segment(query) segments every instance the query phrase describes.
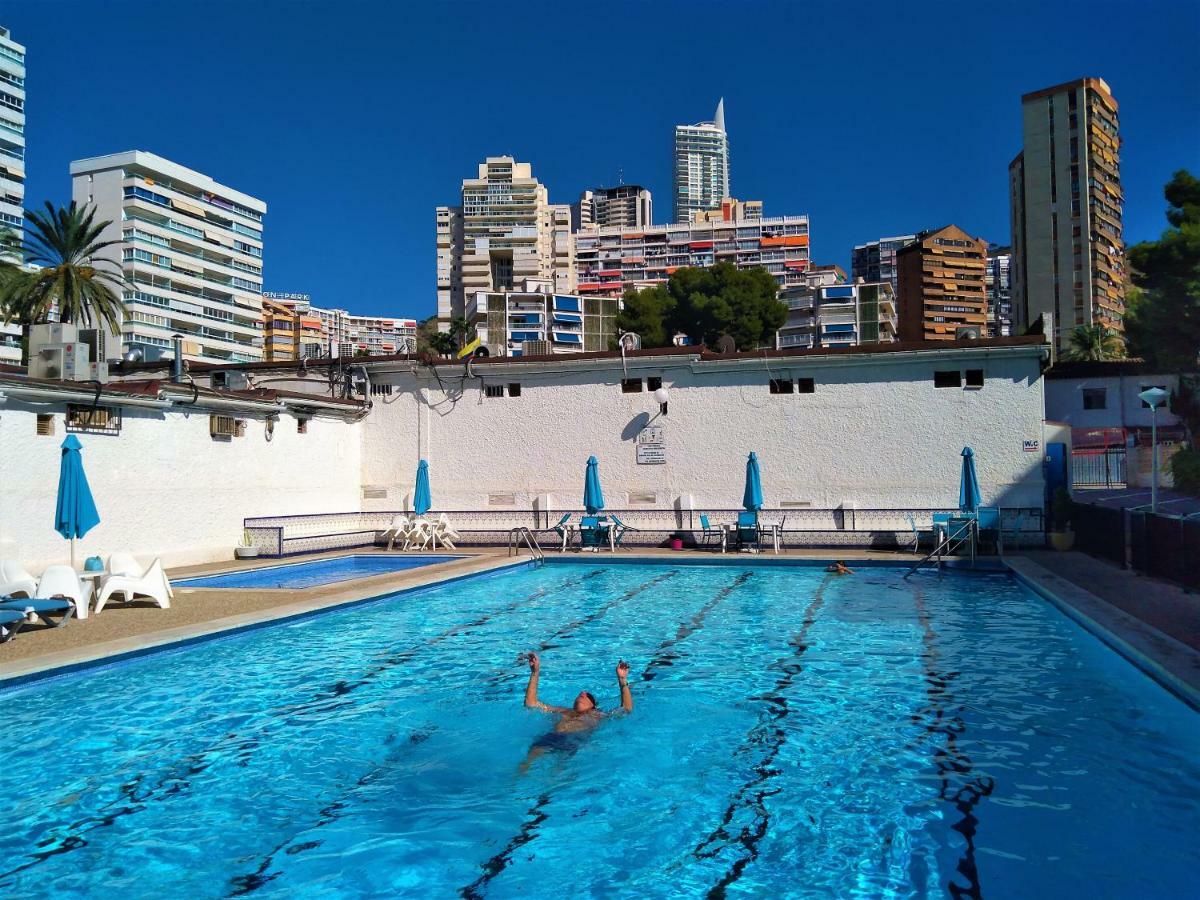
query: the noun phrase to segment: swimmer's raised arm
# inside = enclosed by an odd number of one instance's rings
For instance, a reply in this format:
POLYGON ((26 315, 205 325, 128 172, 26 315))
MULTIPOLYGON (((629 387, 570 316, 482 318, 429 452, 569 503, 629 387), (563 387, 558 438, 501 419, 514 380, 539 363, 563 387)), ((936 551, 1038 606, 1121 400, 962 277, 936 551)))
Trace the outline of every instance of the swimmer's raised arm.
POLYGON ((620 701, 621 709, 627 712, 633 712, 633 703, 631 693, 627 683, 630 667, 625 661, 619 661, 616 670, 620 694, 620 701))
POLYGON ((545 712, 562 713, 569 711, 562 707, 555 707, 540 702, 538 698, 538 688, 540 668, 540 661, 538 655, 531 651, 528 655, 528 662, 530 669, 530 676, 526 689, 524 703, 525 707, 538 709, 545 712))

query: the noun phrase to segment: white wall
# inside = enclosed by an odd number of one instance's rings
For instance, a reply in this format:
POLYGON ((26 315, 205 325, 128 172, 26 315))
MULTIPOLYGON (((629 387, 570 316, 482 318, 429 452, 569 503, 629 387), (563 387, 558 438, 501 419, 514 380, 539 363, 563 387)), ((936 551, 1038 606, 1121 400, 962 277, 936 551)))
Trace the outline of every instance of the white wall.
POLYGON ((387 498, 364 500, 364 509, 398 509, 411 494, 416 463, 423 456, 430 464, 435 508, 487 509, 489 493, 516 494, 517 508, 528 510, 538 495, 554 494, 556 510, 580 507, 585 458, 598 455, 607 506, 617 509, 630 506, 630 493, 655 493, 657 508, 670 508, 680 495, 692 494, 697 507, 736 508, 741 505, 746 455, 758 452, 767 507, 806 502, 818 509, 853 503, 858 509, 956 506, 963 445, 973 446, 985 502, 1014 506, 1040 506, 1042 499, 1041 453, 1023 451, 1023 440, 1041 440, 1043 398, 1036 346, 1003 353, 965 350, 939 356, 893 353, 802 358, 749 364, 631 361, 630 375, 661 375, 670 392, 668 416, 653 421, 665 431, 668 464, 655 466, 635 464, 637 427, 658 411, 651 394, 622 394, 620 360, 516 366, 504 361, 475 367, 484 378, 465 381, 442 366, 443 390, 426 374, 374 371, 373 382, 394 384, 392 396, 378 396, 363 429, 363 486, 388 489, 387 498), (934 388, 933 369, 984 368, 987 382, 982 390, 934 388), (815 377, 814 394, 770 395, 767 384, 770 376, 815 377), (521 397, 486 398, 483 383, 521 382, 521 397))
MULTIPOLYGON (((296 419, 284 414, 276 424, 271 442, 266 441, 264 419, 248 419, 246 436, 223 441, 209 437, 209 414, 125 408, 121 433, 116 436, 80 434, 84 465, 102 522, 78 542, 77 565, 86 557, 125 550, 141 557, 161 556, 167 565, 180 565, 232 558, 232 547, 241 540, 244 516, 356 510, 359 503, 359 425, 322 417, 310 420, 307 434, 297 434, 296 419)), ((15 558, 37 570, 47 564, 67 561, 68 545, 52 528, 62 443, 65 436, 63 407, 25 405, 10 398, 0 409, 0 556, 15 558), (37 412, 55 412, 55 436, 36 436, 37 412)))
MULTIPOLYGON (((1146 375, 1141 376, 1111 376, 1107 377, 1046 379, 1046 416, 1050 419, 1065 422, 1076 428, 1151 428, 1153 414, 1149 408, 1143 408, 1138 394, 1150 386, 1164 386, 1170 393, 1178 389, 1178 375, 1146 375), (1083 405, 1083 392, 1085 388, 1106 388, 1106 410, 1084 410, 1083 405)), ((1158 415, 1158 426, 1177 426, 1181 421, 1168 410, 1159 408, 1158 415)))

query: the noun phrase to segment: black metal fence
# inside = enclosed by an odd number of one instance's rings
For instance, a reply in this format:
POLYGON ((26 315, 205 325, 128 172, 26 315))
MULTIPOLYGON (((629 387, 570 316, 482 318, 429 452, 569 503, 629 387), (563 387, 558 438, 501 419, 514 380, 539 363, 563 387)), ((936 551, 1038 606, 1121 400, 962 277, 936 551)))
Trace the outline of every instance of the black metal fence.
POLYGON ((1171 580, 1191 588, 1200 589, 1200 519, 1155 514, 1142 510, 1125 510, 1080 503, 1075 508, 1074 524, 1078 549, 1124 566, 1128 563, 1131 568, 1145 574, 1171 580))
POLYGON ((1077 488, 1113 488, 1126 486, 1127 453, 1125 447, 1101 449, 1081 449, 1072 451, 1071 483, 1077 488))

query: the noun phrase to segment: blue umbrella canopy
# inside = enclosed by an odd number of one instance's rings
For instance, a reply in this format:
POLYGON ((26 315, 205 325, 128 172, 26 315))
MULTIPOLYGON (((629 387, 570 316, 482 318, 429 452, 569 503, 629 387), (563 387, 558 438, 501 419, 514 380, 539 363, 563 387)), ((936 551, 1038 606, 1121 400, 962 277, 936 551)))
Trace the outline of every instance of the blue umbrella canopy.
POLYGON ((973 450, 969 447, 964 447, 961 454, 963 458, 959 500, 959 508, 961 512, 967 513, 976 512, 981 504, 981 494, 975 468, 973 450))
POLYGON ((416 481, 413 505, 417 515, 425 515, 432 506, 427 460, 421 459, 417 468, 416 481))
POLYGON ((744 508, 748 511, 756 511, 761 509, 763 505, 763 498, 758 460, 755 452, 750 452, 746 466, 746 480, 743 501, 744 508))
POLYGON ((72 566, 74 562, 74 540, 83 536, 101 521, 85 474, 81 453, 82 445, 76 436, 71 434, 63 441, 54 525, 56 531, 71 542, 72 566))
POLYGON ((594 456, 590 456, 587 461, 583 502, 585 509, 589 515, 594 515, 604 508, 604 501, 598 471, 598 459, 594 456))

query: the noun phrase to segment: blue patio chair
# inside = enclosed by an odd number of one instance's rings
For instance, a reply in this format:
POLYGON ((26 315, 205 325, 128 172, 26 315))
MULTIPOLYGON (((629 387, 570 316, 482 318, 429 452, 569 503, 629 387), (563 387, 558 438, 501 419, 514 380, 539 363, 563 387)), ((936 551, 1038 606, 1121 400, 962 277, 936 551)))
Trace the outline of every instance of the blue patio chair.
POLYGON ((25 623, 25 614, 16 610, 0 610, 0 643, 4 643, 13 638, 25 623))
POLYGON ((1002 553, 1001 516, 1001 510, 997 507, 984 507, 980 506, 976 515, 979 541, 994 545, 998 552, 1002 553))
POLYGON ((618 549, 622 548, 622 542, 625 536, 629 532, 636 532, 642 530, 628 525, 621 520, 614 514, 610 513, 608 518, 611 520, 614 530, 613 539, 613 549, 618 549))
POLYGON ((570 531, 568 523, 572 514, 566 512, 555 525, 545 528, 533 530, 533 534, 544 534, 552 532, 556 535, 561 546, 561 550, 565 551, 570 531))
POLYGON ((736 537, 738 549, 749 549, 751 553, 760 551, 761 532, 759 526, 758 511, 744 511, 739 513, 736 526, 736 537))
POLYGON ((18 611, 24 618, 31 615, 48 627, 59 627, 65 624, 75 615, 75 605, 73 601, 59 598, 38 599, 26 598, 2 598, 0 602, 0 612, 18 611))
POLYGON ((581 549, 597 551, 608 542, 609 527, 603 517, 593 516, 585 516, 581 518, 579 529, 581 549))
POLYGON ((912 552, 916 555, 919 551, 920 543, 923 535, 932 533, 929 530, 920 528, 917 524, 914 516, 911 512, 906 514, 907 519, 912 533, 912 552))
POLYGON ((725 536, 724 529, 718 526, 712 526, 708 517, 706 514, 700 514, 699 518, 702 530, 701 542, 701 546, 707 546, 711 544, 719 545, 723 545, 725 536))

